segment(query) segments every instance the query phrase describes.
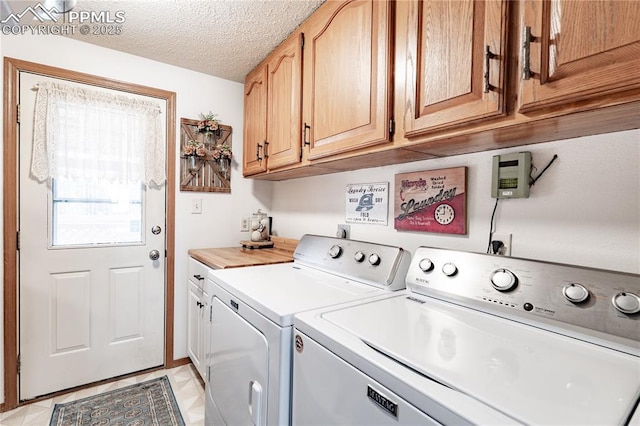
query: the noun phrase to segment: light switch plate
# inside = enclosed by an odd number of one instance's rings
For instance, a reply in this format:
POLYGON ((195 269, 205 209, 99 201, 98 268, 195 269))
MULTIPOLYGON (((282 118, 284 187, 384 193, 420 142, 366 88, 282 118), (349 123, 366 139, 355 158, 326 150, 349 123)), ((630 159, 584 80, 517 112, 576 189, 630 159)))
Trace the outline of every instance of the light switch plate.
POLYGON ((201 214, 202 212, 202 199, 200 198, 195 198, 193 199, 192 200, 192 209, 191 213, 194 214, 201 214))

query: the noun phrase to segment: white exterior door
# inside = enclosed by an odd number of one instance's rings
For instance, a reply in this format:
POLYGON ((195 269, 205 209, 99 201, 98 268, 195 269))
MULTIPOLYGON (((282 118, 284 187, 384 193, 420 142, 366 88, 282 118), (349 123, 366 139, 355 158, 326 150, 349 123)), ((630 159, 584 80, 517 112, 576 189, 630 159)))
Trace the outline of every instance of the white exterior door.
MULTIPOLYGON (((33 132, 33 115, 36 92, 31 88, 48 78, 23 72, 20 76, 20 122, 19 227, 19 313, 20 399, 24 400, 87 383, 162 365, 164 356, 165 246, 165 186, 156 189, 139 186, 129 190, 125 201, 119 199, 114 185, 94 189, 94 196, 77 195, 73 188, 61 182, 50 185, 33 180, 29 174, 33 132), (111 222, 122 212, 128 225, 126 243, 91 243, 96 230, 102 237, 118 227, 111 222), (79 204, 90 205, 101 213, 64 213, 66 208, 79 204), (63 232, 69 233, 81 243, 69 243, 63 232), (158 250, 159 258, 151 261, 151 250, 158 250), (155 225, 160 227, 160 233, 151 232, 155 225)), ((165 118, 166 106, 164 101, 154 100, 159 103, 165 118)))

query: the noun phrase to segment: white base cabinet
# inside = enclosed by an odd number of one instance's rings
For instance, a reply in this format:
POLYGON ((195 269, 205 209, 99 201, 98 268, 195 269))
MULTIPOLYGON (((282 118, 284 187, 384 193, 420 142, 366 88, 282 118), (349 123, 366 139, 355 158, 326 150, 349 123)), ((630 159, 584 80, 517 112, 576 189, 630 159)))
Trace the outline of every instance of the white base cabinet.
POLYGON ((205 367, 205 357, 208 346, 208 331, 210 310, 209 306, 208 295, 205 290, 205 281, 209 267, 197 261, 190 257, 188 267, 188 298, 187 313, 188 317, 187 328, 187 340, 188 354, 194 366, 199 373, 202 379, 206 381, 205 367))

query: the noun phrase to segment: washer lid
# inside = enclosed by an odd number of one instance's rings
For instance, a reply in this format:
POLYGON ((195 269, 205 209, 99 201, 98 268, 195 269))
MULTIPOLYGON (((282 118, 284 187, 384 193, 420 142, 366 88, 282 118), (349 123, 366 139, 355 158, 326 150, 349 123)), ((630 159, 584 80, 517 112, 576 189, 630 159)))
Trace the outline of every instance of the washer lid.
POLYGON ((619 424, 626 422, 640 394, 640 358, 543 330, 426 297, 392 297, 324 313, 322 318, 353 334, 375 349, 427 377, 468 395, 522 422, 530 424, 619 424))
MULTIPOLYGON (((293 325, 293 315, 296 313, 352 301, 383 293, 388 291, 347 279, 311 268, 291 263, 219 270, 211 270, 208 278, 244 303, 282 327, 293 325)), ((214 288, 209 287, 211 291, 215 292, 214 288)))

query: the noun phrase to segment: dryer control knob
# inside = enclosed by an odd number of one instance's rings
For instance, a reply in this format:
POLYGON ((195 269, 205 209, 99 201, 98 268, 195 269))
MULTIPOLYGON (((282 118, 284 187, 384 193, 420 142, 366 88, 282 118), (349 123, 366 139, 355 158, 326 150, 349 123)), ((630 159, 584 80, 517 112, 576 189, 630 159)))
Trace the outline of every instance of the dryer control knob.
POLYGON ((339 258, 342 253, 342 248, 338 245, 333 245, 329 250, 329 252, 328 253, 331 258, 339 258))
POLYGON ((504 292, 512 290, 517 284, 517 277, 510 271, 506 269, 499 269, 493 272, 491 280, 491 284, 496 290, 504 292))
POLYGON ((369 258, 369 263, 374 266, 376 266, 380 264, 381 260, 380 256, 374 253, 375 254, 371 254, 369 258))
POLYGON ((634 293, 626 292, 619 292, 612 298, 612 302, 615 308, 619 311, 626 314, 635 314, 640 312, 640 297, 634 293))
POLYGON ((584 302, 589 299, 589 292, 583 285, 576 283, 571 283, 563 287, 562 292, 565 298, 569 301, 575 304, 584 302))
POLYGON ((354 255, 354 260, 359 263, 363 262, 365 258, 365 254, 361 251, 357 251, 354 255))
POLYGON ((421 260, 420 261, 418 265, 420 269, 424 272, 428 272, 432 270, 433 270, 434 266, 433 262, 429 259, 425 258, 421 260))
POLYGON ((451 277, 455 275, 458 271, 458 270, 455 264, 448 262, 450 263, 445 263, 442 268, 442 271, 446 276, 451 277))

